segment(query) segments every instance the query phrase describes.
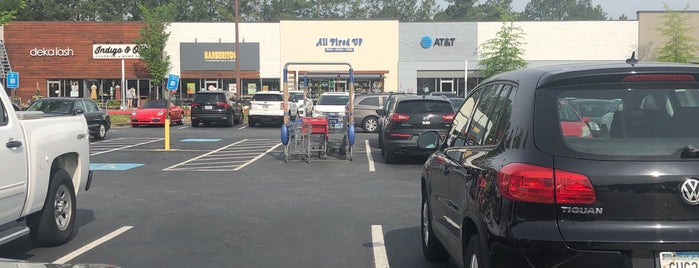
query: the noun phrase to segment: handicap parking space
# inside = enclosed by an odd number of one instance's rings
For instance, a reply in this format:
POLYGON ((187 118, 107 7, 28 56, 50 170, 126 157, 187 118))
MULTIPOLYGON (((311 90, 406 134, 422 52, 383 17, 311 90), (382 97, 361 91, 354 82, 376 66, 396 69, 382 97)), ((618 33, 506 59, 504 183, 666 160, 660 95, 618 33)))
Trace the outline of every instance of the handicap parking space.
POLYGON ((268 139, 245 139, 206 153, 188 160, 163 169, 163 171, 237 171, 272 151, 281 145, 278 140, 268 139))

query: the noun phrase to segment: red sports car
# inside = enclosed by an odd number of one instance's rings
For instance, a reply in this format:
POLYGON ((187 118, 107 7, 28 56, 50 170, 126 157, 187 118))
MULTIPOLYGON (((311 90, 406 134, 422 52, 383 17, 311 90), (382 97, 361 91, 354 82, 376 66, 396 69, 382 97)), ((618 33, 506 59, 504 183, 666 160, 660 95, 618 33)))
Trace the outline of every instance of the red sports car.
MULTIPOLYGON (((131 113, 131 123, 132 127, 137 127, 143 125, 164 125, 166 117, 167 104, 167 100, 156 100, 152 101, 149 101, 143 104, 131 113)), ((170 122, 179 125, 183 125, 184 115, 184 110, 180 107, 170 103, 170 122)))

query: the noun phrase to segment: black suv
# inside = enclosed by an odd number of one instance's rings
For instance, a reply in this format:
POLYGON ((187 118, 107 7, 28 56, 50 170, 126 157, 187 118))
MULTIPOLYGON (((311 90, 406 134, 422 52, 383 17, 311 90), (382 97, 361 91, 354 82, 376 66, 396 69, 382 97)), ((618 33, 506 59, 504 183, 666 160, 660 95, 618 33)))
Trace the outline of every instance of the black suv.
POLYGON ((611 64, 550 66, 507 72, 486 80, 471 92, 456 115, 447 137, 443 140, 437 132, 425 133, 418 138, 419 148, 439 148, 425 163, 421 177, 422 201, 422 243, 424 255, 429 259, 442 260, 452 256, 455 262, 468 267, 699 267, 699 151, 695 147, 699 142, 699 65, 649 63, 627 64, 611 64), (572 122, 562 119, 559 110, 578 100, 612 103, 599 118, 609 126, 609 135, 576 135, 590 130, 584 121, 572 122))
POLYGON ((105 139, 107 131, 111 128, 111 122, 108 113, 104 110, 100 109, 96 103, 92 99, 82 98, 54 97, 48 97, 39 99, 31 104, 26 110, 29 111, 41 111, 47 116, 58 116, 82 114, 86 119, 91 136, 97 140, 101 140, 105 139))
POLYGON ((190 105, 191 109, 191 121, 192 127, 197 127, 201 123, 207 124, 214 123, 223 123, 227 126, 232 126, 243 122, 243 114, 242 107, 235 99, 234 93, 229 91, 202 91, 196 92, 193 100, 190 105))
POLYGON ((378 109, 376 112, 380 115, 385 117, 385 123, 380 132, 379 137, 382 150, 381 151, 386 163, 395 163, 399 156, 426 156, 434 152, 434 148, 430 149, 418 148, 416 144, 417 137, 424 132, 429 131, 437 131, 445 135, 450 126, 454 117, 454 111, 450 101, 446 98, 439 96, 419 96, 403 95, 395 99, 395 104, 390 105, 389 110, 378 109))

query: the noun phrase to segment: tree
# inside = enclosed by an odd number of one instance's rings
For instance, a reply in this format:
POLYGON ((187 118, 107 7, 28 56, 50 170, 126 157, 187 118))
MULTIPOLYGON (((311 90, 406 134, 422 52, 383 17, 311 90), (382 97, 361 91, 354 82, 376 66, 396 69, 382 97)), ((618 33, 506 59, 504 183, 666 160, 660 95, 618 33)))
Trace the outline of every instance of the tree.
POLYGON ((18 11, 25 8, 26 4, 24 0, 3 0, 0 4, 0 25, 3 25, 10 21, 14 20, 18 11))
POLYGON ((607 20, 607 14, 600 5, 592 6, 591 0, 531 0, 531 2, 527 4, 522 15, 524 19, 538 21, 552 21, 575 20, 607 20))
POLYGON ((166 5, 158 6, 152 8, 142 5, 138 6, 144 18, 144 26, 140 32, 141 38, 134 41, 139 47, 139 52, 141 59, 146 65, 148 71, 154 81, 151 82, 156 85, 162 85, 163 79, 170 69, 170 56, 164 54, 164 48, 170 34, 166 29, 174 17, 175 11, 175 5, 171 3, 166 5))
POLYGON ((475 21, 477 16, 477 9, 474 5, 476 2, 476 0, 445 0, 449 3, 448 7, 434 16, 434 21, 475 21))
MULTIPOLYGON (((664 3, 664 9, 666 13, 662 16, 666 18, 661 27, 656 29, 668 40, 662 44, 658 51, 658 61, 667 62, 675 62, 688 63, 695 59, 695 53, 699 48, 696 44, 696 39, 691 36, 690 33, 694 28, 686 24, 689 19, 687 14, 670 10, 668 5, 664 3)), ((688 5, 684 9, 685 12, 689 7, 688 5)))
POLYGON ((524 32, 520 27, 514 26, 513 21, 505 21, 495 37, 486 41, 480 45, 482 52, 480 56, 480 64, 483 68, 480 74, 486 78, 502 72, 523 68, 527 66, 526 61, 522 58, 524 54, 524 50, 519 47, 523 44, 524 32))

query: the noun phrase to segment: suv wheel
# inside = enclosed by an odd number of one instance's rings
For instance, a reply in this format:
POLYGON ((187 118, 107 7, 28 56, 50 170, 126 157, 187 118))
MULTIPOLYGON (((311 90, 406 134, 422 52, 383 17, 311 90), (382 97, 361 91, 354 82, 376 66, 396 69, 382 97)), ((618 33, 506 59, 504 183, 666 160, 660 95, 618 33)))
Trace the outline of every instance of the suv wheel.
POLYGON ((465 266, 466 267, 472 268, 485 267, 484 263, 485 259, 485 254, 481 245, 480 237, 476 234, 471 237, 467 246, 463 253, 465 266))
POLYGON ((192 127, 198 127, 199 123, 199 121, 197 120, 191 120, 191 123, 192 127))
POLYGON ((431 211, 430 211, 428 198, 425 190, 423 188, 422 195, 422 218, 421 225, 422 247, 424 256, 429 260, 439 261, 443 261, 449 258, 448 254, 440 242, 436 240, 430 221, 431 217, 431 211))
POLYGON ((368 133, 374 133, 377 131, 378 125, 378 120, 376 117, 370 116, 363 120, 362 125, 363 130, 368 133))

